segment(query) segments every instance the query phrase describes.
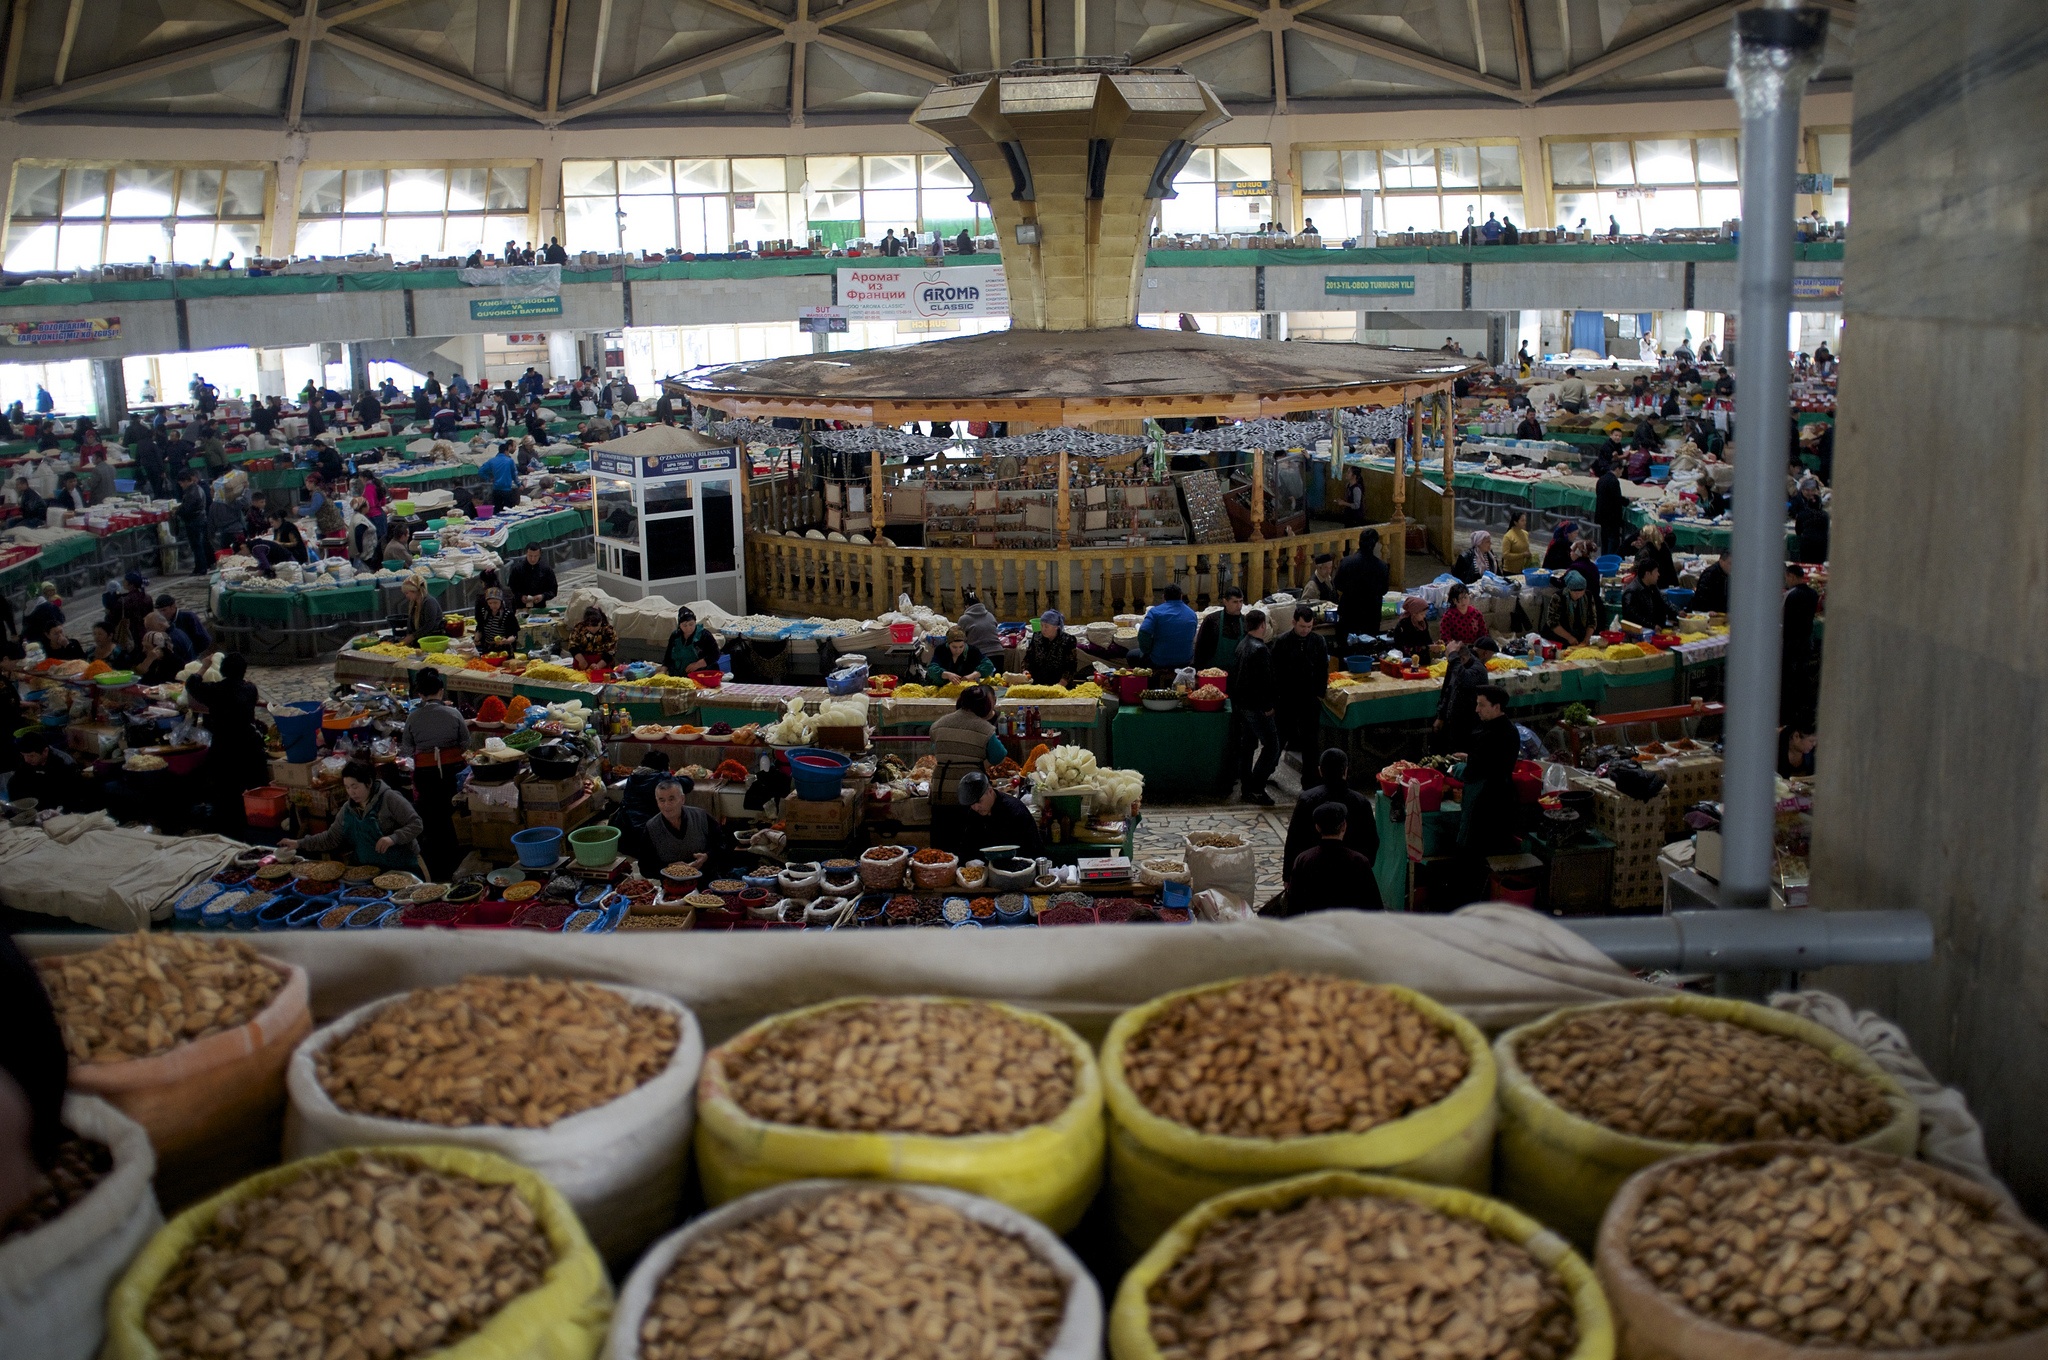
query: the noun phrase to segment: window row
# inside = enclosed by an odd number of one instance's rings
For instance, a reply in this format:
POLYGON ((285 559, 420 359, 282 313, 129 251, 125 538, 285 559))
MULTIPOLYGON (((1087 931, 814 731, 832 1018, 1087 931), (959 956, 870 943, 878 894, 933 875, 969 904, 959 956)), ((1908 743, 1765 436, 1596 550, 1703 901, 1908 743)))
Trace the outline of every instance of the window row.
POLYGON ((262 168, 126 166, 43 166, 24 163, 16 166, 9 213, 11 218, 84 220, 89 219, 244 218, 260 221, 265 215, 267 172, 262 168))
POLYGON ((388 213, 526 212, 529 205, 531 166, 467 166, 384 169, 306 169, 301 172, 298 210, 301 217, 377 215, 388 213))
POLYGON ((507 240, 527 245, 534 238, 531 217, 523 215, 450 214, 352 216, 329 219, 299 219, 293 252, 299 256, 332 256, 372 252, 389 253, 395 260, 410 262, 422 257, 465 256, 477 249, 496 255, 507 240))

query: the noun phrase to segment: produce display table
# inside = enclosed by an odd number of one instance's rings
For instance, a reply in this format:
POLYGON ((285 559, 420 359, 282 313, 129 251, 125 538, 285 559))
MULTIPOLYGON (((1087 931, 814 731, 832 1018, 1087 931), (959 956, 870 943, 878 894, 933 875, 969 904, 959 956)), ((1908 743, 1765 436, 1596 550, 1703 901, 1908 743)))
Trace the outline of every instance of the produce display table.
POLYGON ((1146 803, 1156 805, 1220 795, 1228 789, 1238 772, 1229 767, 1231 708, 1227 700, 1222 711, 1204 714, 1189 710, 1161 713, 1130 706, 1119 710, 1111 721, 1111 744, 1115 767, 1143 774, 1146 803))
MULTIPOLYGON (((95 601, 109 579, 118 579, 130 570, 140 570, 151 579, 165 574, 164 548, 170 541, 162 524, 153 522, 102 534, 80 531, 59 531, 58 535, 34 545, 39 554, 0 572, 0 593, 16 604, 18 613, 27 607, 36 586, 43 580, 51 581, 65 597, 90 597, 95 601)), ((73 609, 74 618, 84 617, 73 609)))

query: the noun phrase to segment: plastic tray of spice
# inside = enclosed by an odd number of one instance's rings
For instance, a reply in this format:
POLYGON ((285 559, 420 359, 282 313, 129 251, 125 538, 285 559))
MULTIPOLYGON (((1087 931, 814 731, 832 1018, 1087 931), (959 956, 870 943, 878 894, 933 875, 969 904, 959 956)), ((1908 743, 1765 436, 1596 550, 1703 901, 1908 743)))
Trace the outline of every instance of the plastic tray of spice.
POLYGON ((511 923, 516 928, 559 931, 577 910, 571 903, 557 901, 544 901, 525 907, 514 916, 511 923))
POLYGON ((400 919, 400 924, 405 927, 452 926, 461 923, 469 913, 465 907, 439 901, 408 904, 400 919))
POLYGON ((1040 914, 1037 922, 1042 926, 1070 926, 1096 923, 1097 917, 1094 908, 1075 905, 1055 905, 1040 914))
POLYGON ((1127 923, 1135 918, 1138 904, 1130 898, 1110 898, 1096 903, 1095 918, 1100 924, 1127 923))

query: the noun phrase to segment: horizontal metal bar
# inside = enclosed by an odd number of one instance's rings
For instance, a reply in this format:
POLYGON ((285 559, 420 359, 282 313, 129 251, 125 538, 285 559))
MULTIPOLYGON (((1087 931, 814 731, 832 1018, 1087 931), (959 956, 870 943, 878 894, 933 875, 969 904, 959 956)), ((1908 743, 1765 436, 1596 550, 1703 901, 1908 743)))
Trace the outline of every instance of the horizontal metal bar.
POLYGON ((1733 910, 1681 912, 1659 917, 1569 918, 1560 922, 1627 968, 1719 973, 1763 970, 1801 972, 1842 965, 1923 963, 1933 958, 1933 928, 1925 913, 1911 910, 1828 912, 1804 910, 1733 910))

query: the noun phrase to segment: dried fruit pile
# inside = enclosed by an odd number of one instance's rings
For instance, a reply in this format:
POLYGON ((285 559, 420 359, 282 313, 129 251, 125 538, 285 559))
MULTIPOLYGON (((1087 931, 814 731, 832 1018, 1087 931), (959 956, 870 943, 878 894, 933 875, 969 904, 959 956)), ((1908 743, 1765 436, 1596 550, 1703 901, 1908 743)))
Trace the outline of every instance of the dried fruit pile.
POLYGON ((1054 1120, 1073 1100, 1076 1076, 1072 1052, 1053 1031, 990 1006, 905 999, 856 1003, 792 1018, 733 1042, 720 1056, 733 1100, 750 1115, 763 1121, 830 1129, 954 1135, 1008 1132, 1054 1120))
POLYGON ((1658 1176, 1627 1236, 1628 1255, 1656 1286, 1702 1316, 1799 1345, 1853 1346, 1886 1351, 1983 1342, 2048 1327, 2048 1239, 2037 1231, 1994 1220, 1900 1164, 1819 1152, 1775 1157, 1762 1165, 1680 1164, 1658 1176))
POLYGON ((1808 1043, 1722 1020, 1647 1008, 1588 1011, 1521 1042, 1516 1058, 1539 1088, 1569 1112, 1625 1133, 1676 1141, 1713 1143, 1791 1138, 1848 1143, 1878 1130, 1892 1117, 1881 1089, 1808 1043))
POLYGON ((610 989, 587 982, 476 976, 449 986, 419 990, 386 1007, 320 1052, 315 1068, 320 1085, 342 1110, 451 1127, 484 1125, 541 1128, 628 1094, 667 1068, 679 1041, 680 1025, 673 1012, 635 1004, 610 989))
POLYGON ((1577 1330, 1569 1295, 1560 1279, 1519 1246, 1494 1236, 1483 1226, 1402 1199, 1314 1198, 1296 1207, 1230 1219, 1213 1225, 1149 1290, 1151 1336, 1165 1360, 1204 1360, 1208 1357, 1300 1357, 1323 1356, 1427 1357, 1436 1360, 1562 1360, 1576 1346, 1577 1330))
POLYGON ((642 1360, 777 1360, 794 1354, 829 1360, 989 1357, 1030 1360, 1043 1354, 1058 1331, 1067 1291, 1056 1271, 1022 1240, 967 1218, 950 1207, 892 1189, 841 1190, 806 1204, 792 1205, 688 1246, 658 1286, 639 1331, 642 1360))
POLYGON ((266 1007, 286 983, 283 974, 261 960, 248 942, 153 933, 123 936, 96 950, 42 959, 38 964, 73 1062, 106 1063, 155 1056, 174 1047, 246 1024, 266 1007))
POLYGON ((1177 999, 1161 1008, 1124 1046, 1123 1075, 1139 1100, 1154 1114, 1211 1134, 1279 1139, 1326 1133, 1365 1131, 1443 1099, 1468 1075, 1470 1060, 1457 1036, 1385 989, 1341 978, 1281 972, 1177 999))
POLYGON ((112 1151, 99 1141, 73 1134, 60 1144, 55 1162, 35 1195, 11 1216, 0 1222, 0 1242, 34 1230, 60 1217, 81 1200, 113 1170, 112 1151))
POLYGON ((448 1346, 475 1332, 510 1301, 538 1286, 555 1257, 532 1211, 510 1186, 486 1184, 421 1168, 398 1154, 378 1154, 349 1165, 322 1167, 257 1198, 224 1204, 205 1233, 166 1275, 147 1305, 144 1326, 164 1359, 304 1355, 398 1360, 448 1346))

